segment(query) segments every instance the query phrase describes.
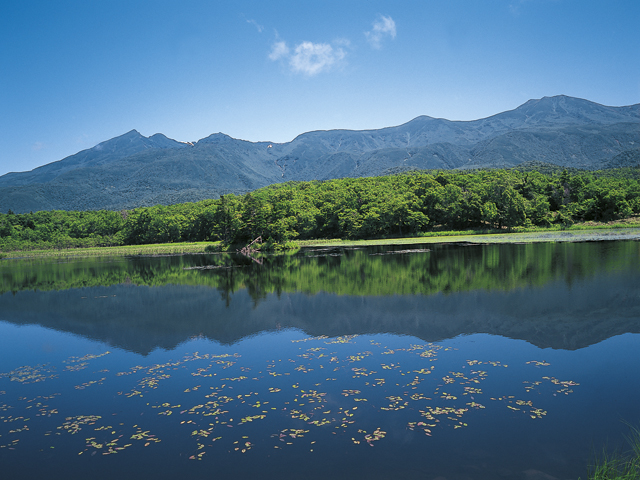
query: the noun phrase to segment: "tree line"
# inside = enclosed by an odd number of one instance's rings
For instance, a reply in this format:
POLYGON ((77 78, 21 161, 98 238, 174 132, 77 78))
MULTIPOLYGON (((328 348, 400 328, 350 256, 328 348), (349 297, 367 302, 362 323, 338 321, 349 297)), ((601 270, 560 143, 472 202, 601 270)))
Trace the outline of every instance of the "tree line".
POLYGON ((0 249, 6 251, 42 248, 71 248, 96 246, 205 241, 221 241, 227 244, 246 243, 259 236, 266 242, 281 244, 293 239, 346 238, 350 239, 412 235, 435 230, 498 229, 511 230, 518 227, 561 225, 566 226, 578 221, 608 221, 627 217, 640 213, 640 183, 630 176, 602 175, 592 172, 561 172, 546 174, 535 171, 501 170, 416 172, 381 177, 347 178, 324 181, 294 182, 273 185, 242 195, 224 195, 217 199, 166 206, 158 206, 119 211, 42 211, 25 214, 0 213, 0 249))

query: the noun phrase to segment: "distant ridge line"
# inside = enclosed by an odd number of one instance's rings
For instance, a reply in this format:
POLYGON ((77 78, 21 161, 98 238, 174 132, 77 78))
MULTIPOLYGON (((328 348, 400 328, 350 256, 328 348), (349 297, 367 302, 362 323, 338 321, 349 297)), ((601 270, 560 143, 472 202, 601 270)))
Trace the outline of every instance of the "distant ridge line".
POLYGON ((281 143, 235 139, 221 132, 212 134, 195 142, 179 142, 160 133, 145 137, 135 129, 65 158, 26 172, 13 172, 0 176, 0 212, 12 211, 110 209, 115 210, 160 204, 171 204, 217 197, 226 193, 244 193, 270 184, 293 180, 324 180, 333 178, 375 176, 388 172, 422 169, 510 168, 530 161, 573 168, 596 169, 636 164, 640 142, 640 104, 614 107, 563 95, 530 100, 514 109, 476 120, 465 121, 419 116, 401 125, 369 130, 319 130, 302 133, 289 142, 281 143))

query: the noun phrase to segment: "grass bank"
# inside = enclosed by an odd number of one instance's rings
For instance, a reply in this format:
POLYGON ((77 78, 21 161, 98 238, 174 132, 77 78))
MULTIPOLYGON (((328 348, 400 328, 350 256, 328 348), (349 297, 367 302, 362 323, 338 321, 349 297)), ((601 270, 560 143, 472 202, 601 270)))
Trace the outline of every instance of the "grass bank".
POLYGON ((529 232, 496 233, 476 232, 446 232, 437 236, 433 235, 405 238, 396 238, 357 240, 345 240, 337 239, 298 241, 297 244, 302 247, 343 246, 347 247, 362 246, 389 245, 432 244, 460 243, 483 244, 554 242, 570 242, 620 240, 640 240, 640 226, 631 228, 592 229, 560 230, 549 230, 541 229, 529 232))
POLYGON ((631 448, 627 453, 622 453, 616 452, 609 454, 605 450, 590 469, 589 480, 640 480, 640 432, 637 428, 631 427, 631 434, 627 439, 631 448))
MULTIPOLYGON (((634 217, 627 219, 605 223, 588 222, 574 225, 567 228, 556 226, 545 228, 536 227, 527 229, 523 228, 508 233, 498 230, 438 231, 423 233, 417 236, 400 238, 386 238, 355 240, 333 239, 300 240, 288 242, 287 248, 344 246, 348 247, 361 246, 429 244, 464 243, 488 244, 515 243, 600 241, 609 240, 640 240, 640 218, 634 217)), ((220 241, 211 242, 176 243, 64 249, 54 249, 23 251, 0 252, 0 258, 66 257, 81 256, 155 256, 206 253, 220 251, 224 248, 220 241)), ((236 251, 233 246, 227 251, 236 251)))
POLYGON ((221 242, 194 242, 192 243, 177 243, 119 246, 64 249, 54 249, 23 251, 14 251, 1 254, 6 258, 56 257, 89 256, 134 256, 138 255, 149 256, 176 255, 183 254, 204 253, 205 247, 213 245, 219 245, 221 242))
POLYGON ((300 247, 307 246, 362 246, 426 244, 433 243, 480 243, 484 244, 503 243, 565 242, 570 241, 596 241, 609 240, 640 239, 640 217, 633 217, 626 219, 606 223, 586 222, 563 228, 557 224, 547 228, 537 227, 515 229, 511 233, 500 230, 437 231, 422 233, 415 237, 354 240, 332 239, 295 241, 300 247))

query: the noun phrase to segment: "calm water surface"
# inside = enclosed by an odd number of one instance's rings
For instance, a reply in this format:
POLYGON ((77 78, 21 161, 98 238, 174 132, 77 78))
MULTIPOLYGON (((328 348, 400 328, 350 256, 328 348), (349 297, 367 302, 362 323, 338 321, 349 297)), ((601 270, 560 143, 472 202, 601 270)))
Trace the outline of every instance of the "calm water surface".
POLYGON ((150 258, 116 258, 49 260, 5 260, 0 263, 0 463, 3 478, 265 478, 584 479, 595 451, 624 446, 627 423, 640 426, 640 244, 634 241, 572 244, 412 246, 410 252, 398 247, 305 250, 295 255, 257 258, 211 255, 150 258))

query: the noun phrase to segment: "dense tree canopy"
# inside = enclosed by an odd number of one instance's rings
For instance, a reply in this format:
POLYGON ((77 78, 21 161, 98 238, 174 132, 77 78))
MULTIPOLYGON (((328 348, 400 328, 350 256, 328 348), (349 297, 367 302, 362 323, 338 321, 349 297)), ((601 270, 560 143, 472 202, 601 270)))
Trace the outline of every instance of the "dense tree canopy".
POLYGON ((565 225, 578 221, 609 221, 640 213, 640 185, 635 176, 568 172, 544 174, 535 171, 501 170, 483 170, 474 172, 447 171, 403 174, 380 177, 348 178, 319 182, 293 182, 271 186, 240 196, 229 194, 213 200, 167 206, 145 207, 127 211, 44 211, 26 214, 0 214, 0 248, 4 251, 35 248, 64 248, 106 245, 138 244, 221 240, 226 243, 246 243, 259 236, 265 241, 282 243, 292 239, 333 238, 365 238, 416 234, 438 228, 455 229, 510 229, 523 226, 548 226, 555 222, 565 225))

